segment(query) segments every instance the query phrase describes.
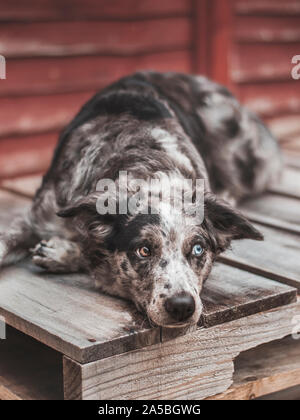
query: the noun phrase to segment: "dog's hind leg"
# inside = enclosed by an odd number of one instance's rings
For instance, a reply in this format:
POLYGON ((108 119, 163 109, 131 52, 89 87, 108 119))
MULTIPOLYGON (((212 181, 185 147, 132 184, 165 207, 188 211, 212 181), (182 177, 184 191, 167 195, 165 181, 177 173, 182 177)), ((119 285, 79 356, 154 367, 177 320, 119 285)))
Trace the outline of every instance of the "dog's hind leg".
POLYGON ((7 231, 0 233, 0 267, 11 264, 15 263, 24 258, 29 254, 29 248, 36 243, 38 239, 33 230, 30 223, 29 217, 19 217, 15 219, 7 230, 7 231))
POLYGON ((53 237, 49 241, 44 240, 38 243, 32 251, 32 260, 34 264, 45 269, 50 272, 55 273, 71 273, 78 272, 84 269, 86 265, 79 245, 75 242, 57 237, 53 237))

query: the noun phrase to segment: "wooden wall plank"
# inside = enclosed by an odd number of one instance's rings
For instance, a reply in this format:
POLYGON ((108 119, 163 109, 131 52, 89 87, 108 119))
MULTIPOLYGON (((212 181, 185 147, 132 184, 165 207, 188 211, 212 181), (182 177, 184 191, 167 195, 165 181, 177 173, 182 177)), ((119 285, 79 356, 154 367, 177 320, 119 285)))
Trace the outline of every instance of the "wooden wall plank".
POLYGON ((96 91, 85 91, 85 92, 62 94, 58 94, 46 96, 40 96, 20 97, 17 100, 13 97, 0 98, 0 106, 1 110, 0 117, 0 137, 7 137, 49 132, 59 130, 65 126, 75 115, 84 104, 96 91))
POLYGON ((232 82, 230 75, 230 64, 232 56, 233 40, 233 17, 232 2, 230 1, 225 2, 222 0, 210 0, 209 3, 210 16, 209 39, 210 40, 209 47, 210 70, 208 76, 214 80, 233 89, 232 82))
POLYGON ((192 66, 192 58, 190 49, 169 52, 148 54, 132 57, 118 57, 96 56, 42 58, 20 59, 12 59, 7 62, 7 71, 10 75, 5 81, 1 81, 1 85, 0 96, 15 95, 13 96, 71 92, 86 90, 99 89, 120 78, 141 69, 151 69, 159 71, 178 71, 190 73, 192 66))
POLYGON ((93 54, 124 55, 163 51, 173 49, 178 49, 190 47, 192 40, 191 26, 189 17, 160 19, 131 22, 106 21, 102 22, 87 22, 83 21, 69 22, 58 22, 16 23, 3 23, 0 28, 1 48, 1 53, 8 59, 12 57, 41 56, 60 56, 93 54))
POLYGON ((298 0, 271 0, 273 1, 265 0, 235 0, 236 7, 235 8, 236 12, 240 15, 254 15, 285 16, 289 16, 300 15, 300 6, 298 0))
MULTIPOLYGON (((232 74, 233 80, 237 83, 255 81, 265 81, 267 82, 281 80, 291 80, 291 76, 292 66, 291 61, 293 56, 296 55, 300 47, 300 43, 290 43, 284 44, 274 43, 270 44, 254 43, 245 44, 241 43, 237 43, 235 56, 232 68, 232 74)), ((297 83, 297 86, 295 81, 295 89, 299 90, 297 83)))
POLYGON ((21 175, 31 174, 44 172, 47 168, 49 166, 58 137, 58 133, 50 133, 48 134, 44 134, 12 138, 0 139, 0 179, 4 179, 21 175))
POLYGON ((261 42, 265 43, 274 42, 281 42, 285 43, 290 42, 300 42, 300 21, 299 17, 292 16, 288 18, 283 18, 282 16, 272 17, 266 16, 262 17, 252 16, 241 16, 236 19, 235 35, 238 42, 261 42))
MULTIPOLYGON (((264 84, 262 89, 261 83, 254 83, 242 85, 239 88, 239 99, 252 110, 266 117, 270 117, 278 115, 291 114, 293 113, 300 114, 300 85, 298 85, 298 81, 291 79, 290 81, 276 82, 264 84)), ((300 122, 299 124, 299 130, 300 128, 300 122)))
POLYGON ((31 21, 36 20, 59 20, 88 19, 105 19, 109 18, 122 19, 136 19, 148 17, 161 16, 187 15, 191 13, 191 2, 188 0, 166 0, 162 1, 158 0, 97 0, 65 0, 62 2, 53 2, 53 0, 27 0, 26 4, 16 0, 2 0, 1 5, 0 20, 21 21, 27 20, 31 21))

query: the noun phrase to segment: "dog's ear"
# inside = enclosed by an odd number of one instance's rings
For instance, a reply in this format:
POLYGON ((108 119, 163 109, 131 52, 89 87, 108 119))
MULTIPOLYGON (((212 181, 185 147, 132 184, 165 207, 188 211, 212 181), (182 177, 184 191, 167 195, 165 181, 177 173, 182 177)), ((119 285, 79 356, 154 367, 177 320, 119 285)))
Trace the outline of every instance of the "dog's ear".
POLYGON ((99 210, 98 201, 102 195, 99 193, 95 193, 81 198, 75 202, 56 212, 57 216, 64 218, 69 218, 79 216, 84 214, 84 215, 92 217, 96 217, 99 219, 105 220, 107 222, 113 221, 114 218, 113 215, 114 212, 104 214, 99 210))
POLYGON ((205 196, 205 217, 206 223, 212 227, 223 239, 230 243, 231 240, 240 239, 251 239, 260 241, 264 239, 263 235, 250 223, 244 215, 237 210, 231 207, 227 202, 218 199, 211 195, 205 196))
POLYGON ((64 218, 74 217, 79 215, 81 212, 86 211, 89 213, 96 213, 96 201, 93 197, 89 196, 82 198, 62 209, 57 212, 57 216, 64 218))

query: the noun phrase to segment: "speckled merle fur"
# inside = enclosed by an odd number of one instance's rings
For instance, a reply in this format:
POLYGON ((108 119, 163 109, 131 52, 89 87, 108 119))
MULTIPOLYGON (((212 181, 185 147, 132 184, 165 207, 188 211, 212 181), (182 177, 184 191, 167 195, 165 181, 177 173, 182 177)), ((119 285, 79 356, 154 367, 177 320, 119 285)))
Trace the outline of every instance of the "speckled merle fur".
POLYGON ((172 73, 141 72, 122 79, 98 93, 86 104, 61 134, 51 165, 35 198, 30 212, 26 217, 13 223, 11 229, 0 237, 0 264, 8 264, 25 256, 31 247, 33 262, 51 272, 65 272, 88 271, 102 291, 129 299, 156 324, 167 326, 178 325, 165 310, 165 301, 171 296, 185 292, 190 294, 195 302, 195 311, 187 322, 191 324, 197 322, 202 310, 200 295, 203 284, 210 272, 216 256, 230 245, 231 240, 247 238, 261 240, 261 234, 233 207, 234 203, 250 195, 259 194, 277 179, 281 166, 281 159, 277 143, 258 117, 239 104, 227 89, 203 77, 172 73), (131 178, 147 180, 165 173, 174 184, 184 178, 205 180, 205 219, 200 222, 188 216, 162 212, 158 215, 99 215, 96 210, 96 185, 99 180, 109 178, 117 181, 120 170, 129 172, 131 178), (151 258, 141 259, 135 251, 142 245, 151 249, 151 258), (191 254, 194 244, 200 244, 204 251, 200 258, 191 254))

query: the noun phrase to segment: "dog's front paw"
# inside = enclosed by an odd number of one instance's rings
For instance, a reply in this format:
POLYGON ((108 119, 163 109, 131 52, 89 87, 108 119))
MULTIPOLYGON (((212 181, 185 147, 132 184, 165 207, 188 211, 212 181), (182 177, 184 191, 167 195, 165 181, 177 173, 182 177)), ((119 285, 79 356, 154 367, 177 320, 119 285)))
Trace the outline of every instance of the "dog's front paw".
POLYGON ((39 243, 31 250, 32 254, 32 260, 34 264, 40 267, 45 269, 50 272, 57 273, 65 273, 74 272, 78 271, 78 259, 80 252, 76 244, 72 242, 55 237, 47 241, 44 240, 39 243))

